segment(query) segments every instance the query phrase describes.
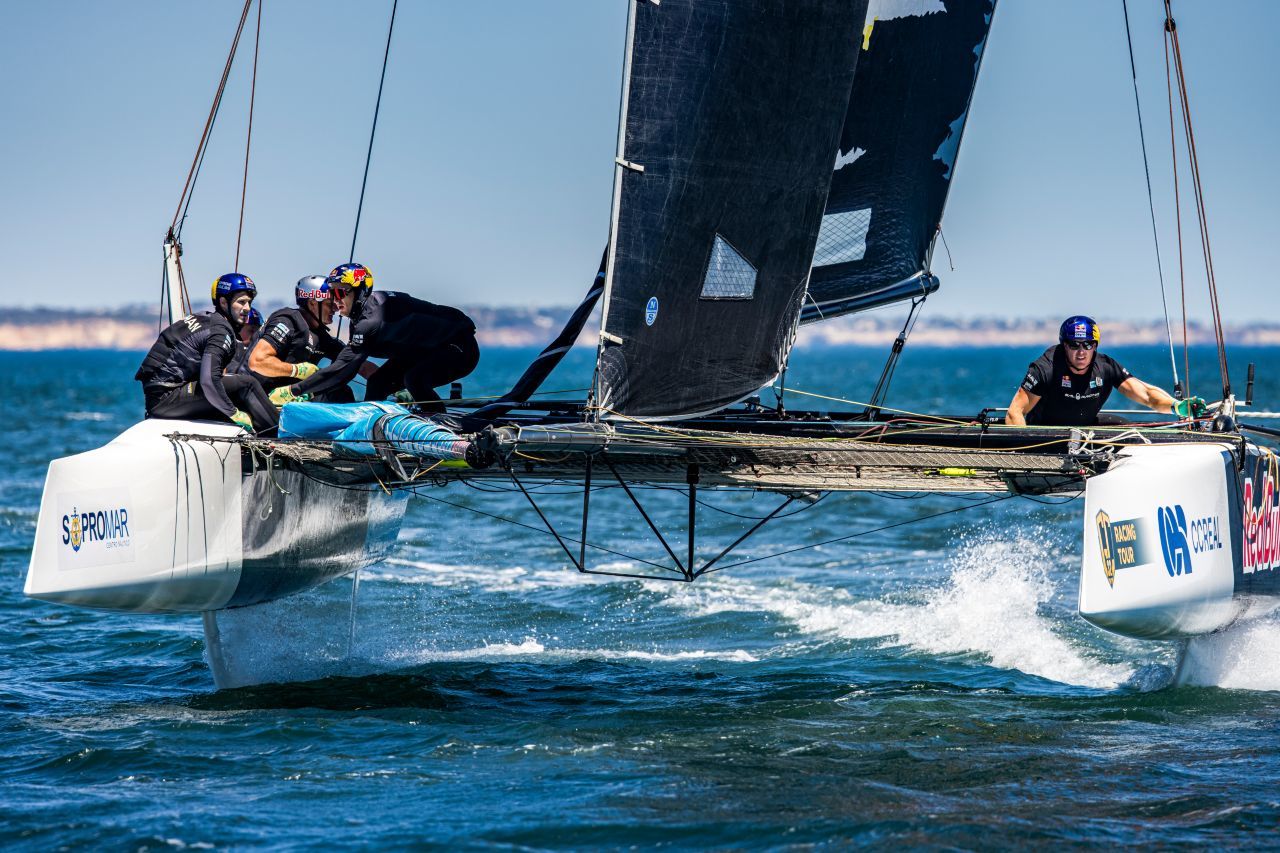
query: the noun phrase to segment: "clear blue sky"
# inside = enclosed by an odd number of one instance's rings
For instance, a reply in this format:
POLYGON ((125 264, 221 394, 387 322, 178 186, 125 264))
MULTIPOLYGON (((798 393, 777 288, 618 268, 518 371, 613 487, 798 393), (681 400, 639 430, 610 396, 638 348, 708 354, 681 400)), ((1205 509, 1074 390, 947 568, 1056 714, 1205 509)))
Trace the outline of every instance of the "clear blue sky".
MULTIPOLYGON (((357 255, 374 269, 379 285, 457 304, 570 304, 591 280, 607 233, 627 0, 475 0, 465 3, 405 0, 400 7, 357 255)), ((7 289, 9 304, 93 307, 154 300, 159 288, 161 238, 170 220, 238 17, 239 2, 0 0, 6 47, 0 57, 0 198, 0 251, 21 280, 7 289)), ((950 271, 942 248, 934 260, 944 284, 927 313, 958 316, 1095 314, 1101 318, 1158 317, 1159 296, 1119 0, 1000 0, 943 227, 957 270, 950 271)), ((266 0, 241 270, 280 302, 300 275, 325 271, 347 255, 391 1, 266 0)), ((1265 0, 1176 0, 1224 308, 1229 320, 1276 318, 1280 302, 1269 265, 1280 168, 1276 165, 1279 4, 1265 0)), ((188 281, 198 293, 233 263, 247 107, 251 34, 246 34, 184 233, 188 281)), ((1168 280, 1176 284, 1159 0, 1130 0, 1168 280)), ((1204 314, 1203 284, 1192 277, 1193 312, 1204 314)), ((1188 269, 1200 270, 1199 253, 1190 252, 1188 269)))

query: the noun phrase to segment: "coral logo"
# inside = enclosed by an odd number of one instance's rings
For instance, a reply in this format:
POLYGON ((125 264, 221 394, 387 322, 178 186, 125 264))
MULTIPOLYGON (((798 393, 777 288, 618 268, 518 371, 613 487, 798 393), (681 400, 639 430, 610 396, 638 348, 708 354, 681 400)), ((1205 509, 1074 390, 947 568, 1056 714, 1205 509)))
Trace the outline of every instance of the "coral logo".
POLYGON ((1169 575, 1173 577, 1192 573, 1191 550, 1188 538, 1188 527, 1184 510, 1180 504, 1175 506, 1158 508, 1157 519, 1164 562, 1169 575))

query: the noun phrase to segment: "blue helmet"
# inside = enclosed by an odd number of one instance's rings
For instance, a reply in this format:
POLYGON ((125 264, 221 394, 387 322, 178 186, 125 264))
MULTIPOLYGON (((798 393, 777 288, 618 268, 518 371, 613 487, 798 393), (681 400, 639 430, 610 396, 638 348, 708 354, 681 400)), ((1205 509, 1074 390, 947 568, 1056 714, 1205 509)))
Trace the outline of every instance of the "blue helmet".
POLYGON ((248 276, 237 273, 231 273, 223 275, 216 279, 211 288, 211 299, 216 308, 219 297, 233 298, 241 292, 247 292, 251 298, 256 298, 257 292, 256 287, 253 282, 248 276))
POLYGON ((263 315, 255 308, 251 308, 246 319, 246 325, 253 326, 261 326, 263 323, 263 315))
POLYGON ((325 276, 321 275, 307 275, 298 280, 295 289, 295 302, 300 307, 308 307, 311 303, 328 301, 332 295, 325 276))
POLYGON ((1060 326, 1060 342, 1077 341, 1090 341, 1096 344, 1100 343, 1101 335, 1100 327, 1092 318, 1081 315, 1076 315, 1066 319, 1060 326))

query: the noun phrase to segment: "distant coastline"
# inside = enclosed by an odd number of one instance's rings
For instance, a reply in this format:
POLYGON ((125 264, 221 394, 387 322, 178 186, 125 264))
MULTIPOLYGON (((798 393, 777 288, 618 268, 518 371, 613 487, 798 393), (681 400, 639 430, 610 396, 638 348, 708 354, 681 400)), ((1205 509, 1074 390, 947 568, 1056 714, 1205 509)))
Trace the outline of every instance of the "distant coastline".
MULTIPOLYGON (((44 308, 11 308, 0 321, 0 351, 35 351, 81 349, 146 350, 158 334, 156 309, 138 305, 112 310, 79 310, 44 308)), ((1056 339, 1058 318, 984 318, 962 319, 931 318, 926 315, 918 322, 910 338, 913 347, 952 348, 976 343, 987 346, 1043 346, 1056 339)), ((464 309, 477 322, 479 343, 487 347, 539 347, 551 341, 571 312, 571 307, 470 307, 464 309)), ((849 316, 802 328, 797 343, 798 347, 844 346, 888 346, 901 330, 901 311, 891 315, 849 316)), ((1107 344, 1114 346, 1162 345, 1167 340, 1164 321, 1102 321, 1107 344)), ((1280 346, 1280 323, 1252 323, 1226 327, 1228 344, 1250 346, 1280 346)), ((1188 327, 1188 340, 1192 345, 1213 344, 1212 329, 1196 322, 1188 327)), ((587 323, 578 343, 593 344, 599 319, 587 323)), ((1175 330, 1175 342, 1181 343, 1181 328, 1175 330)))

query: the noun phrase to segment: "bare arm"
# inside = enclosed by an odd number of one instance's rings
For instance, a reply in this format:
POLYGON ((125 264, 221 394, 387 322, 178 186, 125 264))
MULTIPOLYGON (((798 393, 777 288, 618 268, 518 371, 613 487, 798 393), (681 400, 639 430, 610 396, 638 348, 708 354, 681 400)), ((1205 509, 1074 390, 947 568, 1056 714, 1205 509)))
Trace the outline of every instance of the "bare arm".
POLYGON ((1172 413, 1175 402, 1171 395, 1158 387, 1151 385, 1131 376, 1119 386, 1119 391, 1133 401, 1161 413, 1172 413))
POLYGON ((1006 412, 1005 421, 1006 425, 1026 425, 1025 415, 1037 405, 1041 398, 1020 387, 1015 394, 1006 412))
POLYGON ((294 365, 279 358, 274 348, 266 340, 260 339, 251 351, 249 359, 249 369, 257 374, 268 377, 294 377, 294 365))

